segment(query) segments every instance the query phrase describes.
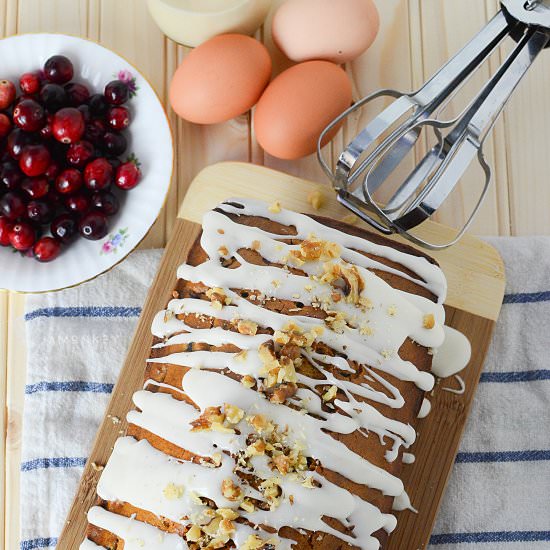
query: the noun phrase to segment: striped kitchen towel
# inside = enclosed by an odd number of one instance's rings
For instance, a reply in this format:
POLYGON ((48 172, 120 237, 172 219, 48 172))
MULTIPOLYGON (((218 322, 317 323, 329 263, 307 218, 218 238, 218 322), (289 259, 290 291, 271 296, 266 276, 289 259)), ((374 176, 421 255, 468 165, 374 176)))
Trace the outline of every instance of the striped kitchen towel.
MULTIPOLYGON (((550 369, 548 365, 550 330, 550 238, 492 239, 502 253, 507 267, 507 294, 465 435, 434 532, 429 550, 534 550, 550 548, 550 369)), ((86 285, 56 294, 29 296, 25 319, 27 328, 28 360, 21 481, 22 550, 54 547, 81 474, 88 452, 125 354, 144 298, 159 259, 159 251, 137 252, 113 271, 86 285)))

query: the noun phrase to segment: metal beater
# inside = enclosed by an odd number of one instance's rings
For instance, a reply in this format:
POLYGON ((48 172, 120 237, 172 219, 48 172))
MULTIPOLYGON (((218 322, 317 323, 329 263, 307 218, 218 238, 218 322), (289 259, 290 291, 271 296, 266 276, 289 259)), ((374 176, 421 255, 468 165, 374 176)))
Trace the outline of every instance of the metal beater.
POLYGON ((332 182, 339 202, 359 217, 384 234, 398 233, 417 244, 430 249, 446 248, 457 242, 468 228, 480 207, 491 180, 491 169, 484 157, 483 144, 499 115, 517 86, 541 51, 550 44, 550 0, 501 0, 501 10, 475 37, 416 92, 404 93, 391 89, 380 90, 360 100, 332 122, 321 134, 318 146, 319 161, 332 182), (480 198, 471 215, 452 241, 444 244, 430 243, 410 231, 432 216, 455 187, 475 156, 483 170, 485 179, 480 198), (457 90, 508 35, 518 43, 495 74, 461 114, 451 120, 439 120, 438 115, 457 90), (327 134, 353 112, 384 95, 395 99, 355 137, 339 157, 334 172, 322 155, 321 146, 327 134), (437 141, 383 205, 373 197, 375 193, 408 155, 426 129, 431 129, 437 141))

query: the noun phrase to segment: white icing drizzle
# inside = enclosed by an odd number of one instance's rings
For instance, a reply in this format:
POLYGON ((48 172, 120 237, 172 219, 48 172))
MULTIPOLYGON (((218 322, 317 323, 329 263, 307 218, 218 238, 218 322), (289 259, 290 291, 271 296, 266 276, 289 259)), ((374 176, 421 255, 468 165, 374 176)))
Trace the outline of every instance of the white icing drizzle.
POLYGON ((402 493, 394 498, 393 507, 392 507, 394 511, 398 511, 409 510, 414 513, 418 514, 418 510, 413 507, 411 503, 410 499, 407 493, 404 490, 402 493))
MULTIPOLYGON (((97 506, 95 506, 88 511, 88 520, 91 524, 109 531, 124 540, 124 550, 187 550, 188 547, 184 539, 175 534, 166 533, 160 529, 134 519, 115 514, 97 506)), ((94 547, 101 548, 96 545, 93 547, 80 546, 81 550, 94 547)))
POLYGON ((458 389, 447 387, 442 388, 443 391, 447 391, 447 392, 455 394, 460 395, 464 394, 466 387, 465 383, 462 377, 458 375, 454 375, 454 377, 457 381, 459 383, 459 387, 458 389))
POLYGON ((422 402, 421 408, 417 416, 417 418, 421 419, 425 418, 430 414, 432 406, 430 401, 426 398, 424 398, 422 402))
MULTIPOLYGON (((416 432, 410 425, 388 418, 372 405, 377 403, 397 409, 406 405, 403 395, 385 374, 412 383, 425 392, 434 387, 433 376, 400 357, 398 351, 408 338, 420 345, 437 350, 443 343, 447 333, 443 326, 446 283, 442 270, 424 259, 326 227, 308 217, 287 211, 272 212, 263 202, 236 200, 240 207, 224 203, 220 209, 231 214, 264 217, 295 229, 295 235, 283 235, 240 224, 221 212, 213 211, 204 215, 201 245, 210 259, 197 266, 183 265, 178 268, 178 278, 223 290, 228 299, 223 308, 214 309, 209 301, 193 298, 174 299, 154 318, 152 333, 163 341, 153 347, 162 354, 163 347, 200 343, 216 347, 234 345, 240 352, 202 351, 176 352, 149 360, 151 364, 165 363, 190 367, 179 388, 149 379, 133 399, 137 409, 128 413, 128 421, 181 448, 219 464, 195 463, 177 460, 152 447, 148 441, 125 437, 118 440, 98 484, 98 495, 105 500, 124 502, 187 526, 192 523, 191 517, 206 508, 195 496, 207 498, 218 508, 232 508, 252 526, 285 527, 331 534, 348 544, 368 550, 378 550, 379 542, 372 534, 382 528, 390 533, 396 526, 395 518, 326 479, 315 471, 289 476, 275 471, 265 455, 253 456, 249 463, 256 479, 276 480, 282 492, 279 507, 246 511, 222 495, 222 482, 230 478, 243 490, 244 496, 265 501, 262 492, 239 480, 236 455, 244 449, 253 430, 246 419, 249 415, 262 415, 285 430, 285 443, 346 478, 394 497, 394 509, 413 509, 400 479, 368 461, 328 434, 374 434, 386 448, 386 460, 393 461, 416 440, 416 432), (270 334, 242 334, 219 327, 200 330, 175 315, 207 316, 230 322, 241 320, 283 332, 291 321, 302 333, 316 333, 316 341, 337 352, 334 357, 318 353, 312 348, 301 348, 300 353, 320 374, 318 379, 297 373, 298 390, 288 401, 302 410, 271 403, 264 395, 219 372, 227 370, 236 375, 252 377, 260 385, 265 375, 259 349, 275 338, 270 334), (373 306, 364 310, 344 299, 331 300, 336 288, 320 279, 327 270, 323 260, 307 261, 299 266, 305 277, 273 265, 257 265, 247 262, 239 251, 254 248, 271 264, 287 265, 289 256, 300 251, 300 245, 285 244, 282 239, 308 240, 312 237, 338 245, 340 254, 330 262, 343 269, 353 266, 361 281, 360 298, 373 306), (290 315, 266 309, 262 299, 295 300, 313 308, 330 301, 330 310, 344 315, 347 324, 336 332, 322 320, 298 314, 290 315), (236 431, 193 431, 191 423, 208 408, 232 403, 244 411, 246 416, 234 426, 236 431), (376 270, 400 276, 430 290, 438 302, 393 288, 371 270, 376 270), (340 374, 355 373, 352 361, 362 365, 365 382, 352 382, 340 374), (197 408, 166 393, 147 392, 151 386, 185 394, 197 408), (324 407, 321 397, 327 386, 335 386, 340 396, 324 407), (231 289, 259 290, 262 298, 252 302, 231 289), (167 498, 163 491, 170 483, 185 488, 178 498, 167 498), (383 257, 404 267, 413 274, 405 273, 364 255, 383 257), (323 522, 323 516, 339 520, 349 531, 344 534, 323 522), (241 265, 234 269, 224 268, 220 260, 234 257, 241 265), (303 484, 305 474, 312 478, 313 486, 303 484), (431 326, 425 324, 426 317, 433 319, 431 326)), ((166 534, 159 543, 161 531, 149 525, 93 507, 89 514, 90 522, 125 539, 125 548, 187 549, 182 537, 166 534), (135 547, 133 539, 145 543, 135 547)), ((232 539, 238 549, 255 530, 239 521, 232 539)), ((259 534, 277 540, 277 550, 291 549, 293 541, 259 530, 259 534)), ((430 403, 425 399, 418 417, 427 416, 430 403)), ((414 463, 414 454, 403 453, 403 463, 414 463)))
POLYGON ((85 539, 81 544, 79 548, 79 550, 96 550, 98 549, 105 550, 105 547, 97 545, 92 541, 88 539, 85 539))
POLYGON ((402 460, 404 464, 412 464, 415 462, 416 458, 414 454, 410 453, 403 453, 403 455, 402 460))
POLYGON ((443 344, 435 350, 432 363, 432 372, 440 378, 446 378, 455 375, 467 366, 471 358, 471 345, 467 337, 462 333, 451 327, 444 326, 445 336, 443 344))

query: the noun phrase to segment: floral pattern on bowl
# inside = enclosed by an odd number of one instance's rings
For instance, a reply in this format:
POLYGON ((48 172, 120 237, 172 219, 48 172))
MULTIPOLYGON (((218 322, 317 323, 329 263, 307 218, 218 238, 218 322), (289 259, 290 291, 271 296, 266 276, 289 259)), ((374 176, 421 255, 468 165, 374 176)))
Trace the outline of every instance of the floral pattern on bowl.
POLYGON ((119 71, 114 76, 119 80, 127 84, 130 94, 130 99, 136 96, 139 89, 136 83, 136 79, 132 73, 128 70, 124 69, 119 71))
POLYGON ((119 229, 116 233, 109 234, 109 235, 106 241, 102 246, 100 253, 100 255, 104 255, 113 253, 117 253, 118 249, 123 247, 124 244, 128 237, 129 237, 128 228, 119 229))

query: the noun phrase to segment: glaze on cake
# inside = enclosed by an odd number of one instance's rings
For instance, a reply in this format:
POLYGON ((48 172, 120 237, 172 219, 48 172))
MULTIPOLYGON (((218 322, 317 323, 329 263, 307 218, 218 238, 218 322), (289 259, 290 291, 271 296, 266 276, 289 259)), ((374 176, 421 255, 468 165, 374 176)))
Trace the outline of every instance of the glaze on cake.
POLYGON ((433 389, 432 354, 444 341, 445 276, 434 261, 411 248, 331 220, 315 219, 256 201, 235 199, 204 215, 202 235, 179 270, 175 297, 155 318, 152 329, 155 341, 146 370, 144 389, 133 396, 136 409, 128 413, 129 432, 118 441, 97 485, 98 505, 89 511, 88 539, 80 548, 166 549, 207 548, 272 549, 360 548, 368 550, 382 548, 397 522, 391 506, 412 508, 399 475, 404 463, 414 462, 414 456, 405 452, 414 442, 416 417, 429 408, 423 394, 433 389))

